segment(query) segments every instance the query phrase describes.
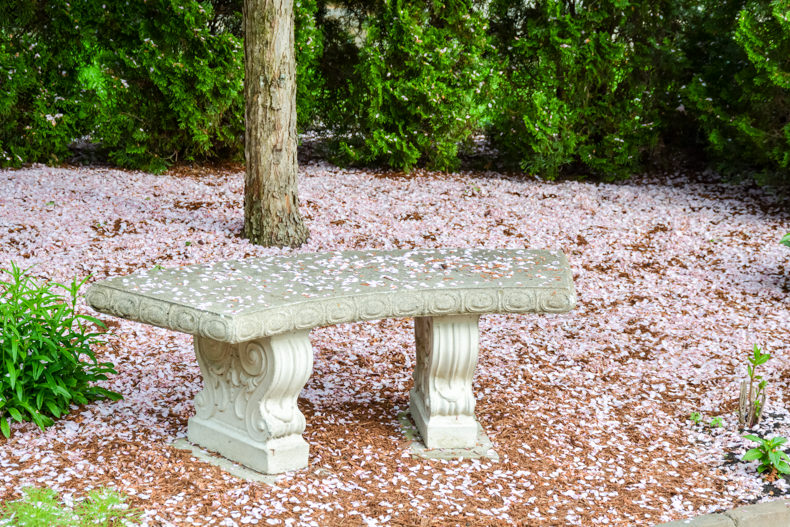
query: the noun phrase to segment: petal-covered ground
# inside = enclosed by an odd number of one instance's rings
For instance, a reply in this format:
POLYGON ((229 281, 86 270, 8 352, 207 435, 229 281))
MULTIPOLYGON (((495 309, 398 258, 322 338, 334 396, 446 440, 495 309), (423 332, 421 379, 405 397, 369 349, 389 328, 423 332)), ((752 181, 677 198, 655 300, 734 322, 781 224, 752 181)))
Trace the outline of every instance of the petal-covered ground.
MULTIPOLYGON (((502 460, 413 460, 396 416, 407 408, 414 359, 413 322, 405 318, 314 329, 315 370, 298 402, 309 423, 304 434, 311 448, 309 469, 280 477, 276 486, 243 482, 168 445, 184 435, 201 379, 189 336, 103 316, 115 335, 96 353, 116 364, 119 374, 104 384, 126 399, 81 406, 43 433, 31 425, 13 425, 11 440, 0 439, 0 500, 16 499, 22 486, 48 486, 75 500, 97 486, 110 486, 128 494, 132 505, 145 510, 148 525, 631 525, 647 525, 772 498, 788 489, 783 479, 769 486, 756 472, 756 464, 737 461, 749 445, 737 428, 737 396, 752 345, 760 344, 775 357, 762 367, 768 382, 768 408, 758 433, 790 436, 786 394, 790 394, 790 250, 777 242, 790 228, 790 217, 766 192, 750 186, 721 184, 679 175, 636 179, 621 184, 557 183, 491 173, 384 175, 316 163, 301 167, 300 198, 311 239, 300 251, 421 247, 562 248, 571 262, 579 299, 577 309, 565 315, 484 316, 481 320, 481 353, 475 379, 476 413, 502 460), (723 418, 723 428, 694 424, 688 418, 692 411, 723 418)), ((241 238, 243 174, 232 170, 184 170, 161 176, 95 168, 61 169, 40 167, 0 173, 0 265, 32 266, 35 276, 63 281, 92 274, 91 281, 158 265, 167 267, 286 252, 256 247, 241 238)))

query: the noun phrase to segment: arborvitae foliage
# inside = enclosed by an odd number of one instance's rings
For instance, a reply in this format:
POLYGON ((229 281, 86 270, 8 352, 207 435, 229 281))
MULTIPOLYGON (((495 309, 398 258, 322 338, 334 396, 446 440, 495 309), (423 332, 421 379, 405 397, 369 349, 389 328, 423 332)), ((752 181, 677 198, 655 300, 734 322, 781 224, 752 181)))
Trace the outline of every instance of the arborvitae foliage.
POLYGON ((697 118, 712 153, 719 162, 719 170, 730 173, 752 171, 759 181, 790 184, 790 3, 786 0, 764 1, 701 2, 702 7, 690 12, 685 48, 690 79, 683 92, 687 105, 697 118))
POLYGON ((407 170, 419 163, 438 169, 449 169, 456 165, 458 146, 477 129, 488 100, 490 69, 487 58, 488 42, 485 17, 467 0, 384 0, 357 38, 364 38, 344 108, 345 113, 335 125, 339 138, 339 149, 343 158, 351 162, 380 163, 407 170))
POLYGON ((296 76, 297 80, 297 118, 300 131, 316 125, 317 117, 324 100, 324 80, 319 67, 323 54, 323 36, 321 31, 316 25, 318 6, 317 0, 295 0, 294 6, 295 20, 295 49, 297 68, 296 76))
POLYGON ((15 166, 36 161, 54 163, 64 160, 69 154, 67 146, 74 139, 84 134, 87 127, 78 117, 82 94, 75 82, 75 69, 80 60, 79 45, 79 30, 72 24, 66 2, 59 1, 43 2, 32 2, 24 0, 6 0, 0 3, 0 166, 15 166))
MULTIPOLYGON (((788 0, 605 0, 597 3, 572 0, 295 0, 298 127, 325 128, 334 134, 335 153, 345 162, 379 164, 406 169, 419 164, 441 169, 456 167, 458 147, 473 134, 485 130, 502 153, 525 171, 546 177, 594 175, 612 180, 639 170, 648 153, 674 159, 671 148, 687 144, 709 152, 722 169, 790 184, 790 36, 788 0)), ((111 161, 123 166, 160 171, 173 161, 241 157, 243 152, 243 54, 241 26, 242 0, 149 0, 145 2, 5 0, 0 8, 0 166, 69 160, 69 144, 81 138, 97 143, 111 161)))
POLYGON ((671 52, 669 38, 674 22, 661 2, 614 0, 592 3, 558 0, 512 2, 508 0, 493 0, 491 7, 491 25, 500 62, 500 74, 490 137, 506 155, 519 162, 525 171, 553 179, 565 168, 591 172, 608 179, 626 176, 639 166, 644 154, 656 143, 659 135, 659 113, 657 107, 670 80, 661 78, 663 64, 668 60, 661 55, 671 52))
POLYGON ((97 37, 87 44, 90 60, 82 63, 76 75, 89 94, 90 108, 95 109, 93 138, 109 151, 110 158, 119 165, 162 171, 171 161, 200 159, 239 150, 243 134, 243 121, 239 122, 238 115, 242 114, 242 97, 243 62, 240 39, 221 28, 212 28, 213 12, 210 5, 194 1, 150 0, 146 2, 87 4, 82 23, 91 25, 97 37))
MULTIPOLYGON (((244 58, 241 30, 241 0, 149 0, 145 2, 68 1, 26 2, 7 0, 0 17, 0 82, 0 166, 15 166, 28 162, 61 162, 69 158, 68 144, 84 136, 99 145, 112 162, 121 166, 159 171, 176 161, 242 157, 244 132, 243 91, 244 58)), ((315 26, 316 0, 296 0, 296 33, 301 123, 311 122, 321 82, 316 73, 316 62, 321 53, 321 37, 315 26)))

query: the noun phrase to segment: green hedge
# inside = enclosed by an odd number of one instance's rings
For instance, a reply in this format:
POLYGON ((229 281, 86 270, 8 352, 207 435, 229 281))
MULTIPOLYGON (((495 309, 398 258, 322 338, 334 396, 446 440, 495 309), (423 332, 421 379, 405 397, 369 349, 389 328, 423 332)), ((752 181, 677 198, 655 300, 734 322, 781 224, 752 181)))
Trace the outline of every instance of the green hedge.
MULTIPOLYGON (((340 0, 295 0, 299 127, 329 130, 334 155, 340 162, 383 165, 407 169, 419 164, 446 170, 457 166, 459 149, 473 134, 486 134, 505 159, 524 171, 548 177, 593 175, 607 179, 625 177, 659 156, 672 158, 674 145, 696 145, 723 169, 751 173, 766 181, 790 182, 790 102, 790 4, 785 0, 740 1, 688 0, 606 0, 589 4, 570 0, 340 0)), ((0 16, 0 165, 9 167, 31 162, 57 163, 69 158, 69 144, 84 136, 100 144, 105 156, 120 166, 159 170, 176 161, 243 157, 243 59, 240 0, 154 0, 116 4, 92 0, 39 2, 5 1, 0 16)))
POLYGON ((364 28, 365 35, 343 106, 345 112, 335 121, 339 152, 342 158, 351 162, 384 164, 408 170, 419 163, 438 169, 451 169, 457 164, 459 146, 479 127, 490 89, 491 67, 486 55, 488 44, 485 18, 468 0, 385 0, 364 28))
POLYGON ((591 173, 609 179, 626 176, 638 169, 659 138, 661 131, 661 108, 671 80, 668 75, 671 56, 666 56, 675 30, 670 2, 613 0, 592 3, 589 8, 558 0, 548 0, 540 3, 493 0, 491 8, 491 20, 502 76, 495 98, 496 111, 489 134, 492 140, 510 159, 518 162, 523 170, 551 178, 568 168, 578 174, 591 173))
MULTIPOLYGON (((8 6, 0 34, 0 70, 9 80, 0 92, 0 165, 15 166, 30 162, 61 162, 69 158, 68 144, 84 136, 99 144, 108 158, 119 166, 159 171, 176 161, 243 157, 244 116, 243 107, 243 42, 241 36, 241 1, 200 2, 192 0, 153 0, 129 3, 55 0, 41 3, 19 2, 8 6)), ((309 99, 320 84, 315 65, 320 52, 320 35, 314 25, 316 5, 314 0, 297 0, 299 32, 296 43, 300 61, 300 113, 307 121, 314 108, 309 99)))
POLYGON ((703 7, 689 16, 689 31, 685 36, 686 69, 691 75, 681 93, 698 126, 708 148, 721 171, 733 173, 751 171, 760 182, 790 184, 790 3, 786 0, 735 2, 706 1, 698 3, 703 7))

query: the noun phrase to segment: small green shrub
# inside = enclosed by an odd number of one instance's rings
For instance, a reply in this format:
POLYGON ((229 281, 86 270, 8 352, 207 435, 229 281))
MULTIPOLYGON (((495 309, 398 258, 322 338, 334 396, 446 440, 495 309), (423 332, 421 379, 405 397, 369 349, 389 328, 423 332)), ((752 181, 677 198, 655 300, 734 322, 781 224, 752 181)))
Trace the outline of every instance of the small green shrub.
MULTIPOLYGON (((696 425, 704 425, 705 417, 701 412, 696 411, 692 411, 689 416, 688 419, 696 425)), ((723 427, 724 423, 722 416, 716 416, 711 419, 707 424, 708 428, 711 429, 723 427)))
POLYGON ((130 508, 125 503, 125 496, 111 489, 100 489, 89 492, 86 498, 72 509, 58 502, 58 493, 52 489, 23 488, 21 500, 9 502, 0 506, 0 526, 29 527, 114 527, 122 525, 132 525, 141 520, 143 511, 130 508))
POLYGON ((789 247, 790 247, 790 233, 788 233, 781 239, 780 243, 789 247))
POLYGON ((746 452, 741 460, 748 461, 758 460, 761 464, 758 468, 758 472, 762 473, 768 470, 774 470, 780 473, 785 474, 790 473, 790 457, 779 448, 788 441, 786 438, 779 436, 769 439, 764 439, 751 434, 743 436, 744 438, 760 444, 760 446, 751 449, 746 452))
POLYGON ((752 356, 748 359, 747 372, 748 379, 742 381, 739 403, 739 422, 742 427, 750 427, 755 425, 759 422, 765 405, 767 381, 760 375, 755 374, 757 367, 766 363, 772 356, 768 353, 763 353, 762 349, 754 344, 752 356))
POLYGON ((106 398, 116 400, 122 397, 118 394, 90 383, 107 379, 107 374, 117 373, 110 362, 98 362, 90 346, 101 342, 101 334, 92 332, 85 323, 89 322, 104 327, 99 320, 76 312, 75 306, 79 290, 86 282, 73 280, 69 286, 48 282, 39 284, 27 272, 12 264, 10 270, 0 268, 0 395, 0 432, 10 438, 9 418, 17 422, 32 421, 42 429, 53 424, 53 419, 68 413, 71 403, 84 404, 91 400, 106 398), (66 296, 57 293, 57 289, 62 289, 66 296))

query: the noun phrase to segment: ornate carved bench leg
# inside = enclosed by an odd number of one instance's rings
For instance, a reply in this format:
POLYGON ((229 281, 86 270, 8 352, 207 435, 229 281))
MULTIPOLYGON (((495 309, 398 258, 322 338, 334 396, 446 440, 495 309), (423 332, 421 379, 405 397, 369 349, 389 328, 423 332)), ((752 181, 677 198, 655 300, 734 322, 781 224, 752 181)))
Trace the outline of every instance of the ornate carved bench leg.
POLYGON ((189 419, 188 436, 190 441, 263 473, 274 474, 306 467, 308 463, 308 445, 301 435, 305 427, 305 418, 297 407, 297 397, 312 372, 313 355, 308 331, 301 331, 233 345, 195 336, 195 350, 204 380, 204 388, 195 399, 196 415, 189 419))
POLYGON ((475 401, 472 389, 473 374, 477 363, 479 345, 478 316, 472 315, 463 316, 419 317, 415 319, 415 331, 417 358, 414 373, 414 387, 410 393, 410 412, 428 448, 471 448, 476 445, 477 425, 474 415, 475 401))

